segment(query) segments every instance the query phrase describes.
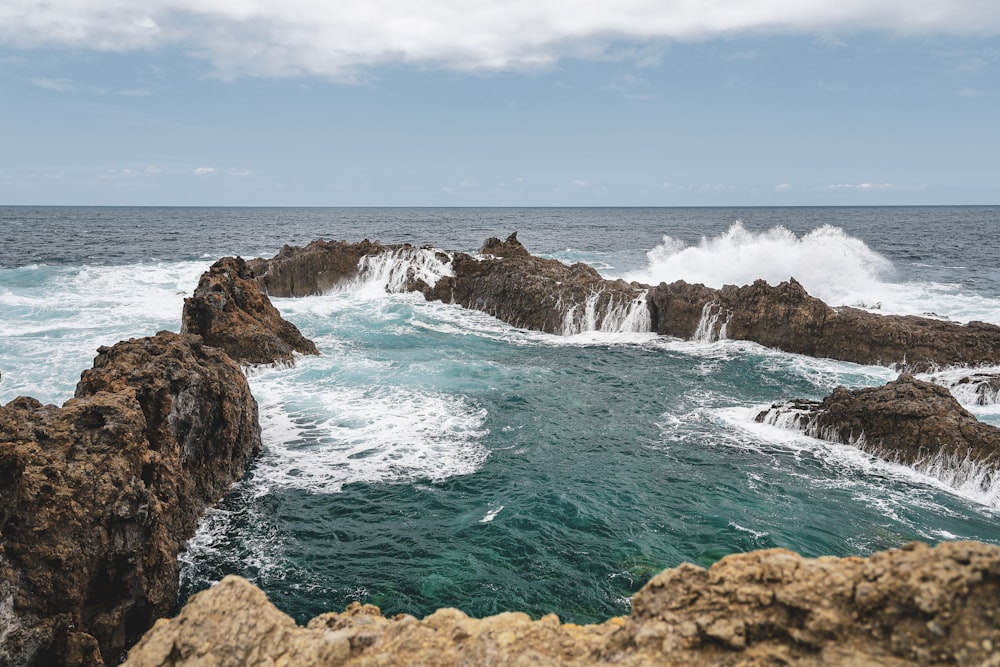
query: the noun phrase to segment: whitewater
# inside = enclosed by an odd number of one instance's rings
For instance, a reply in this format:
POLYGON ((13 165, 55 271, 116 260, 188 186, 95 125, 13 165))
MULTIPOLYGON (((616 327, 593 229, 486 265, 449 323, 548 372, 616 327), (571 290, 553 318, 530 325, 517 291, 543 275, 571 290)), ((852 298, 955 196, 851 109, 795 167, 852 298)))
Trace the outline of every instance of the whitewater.
MULTIPOLYGON (((233 572, 247 576, 298 621, 356 600, 380 605, 385 613, 425 614, 440 606, 456 606, 475 616, 513 609, 584 623, 627 611, 629 596, 657 571, 686 561, 706 565, 729 552, 779 546, 810 555, 862 555, 915 540, 976 539, 1000 544, 1000 482, 946 460, 917 469, 878 460, 855 446, 828 442, 752 419, 775 400, 823 397, 837 386, 875 386, 896 378, 893 370, 788 354, 718 335, 687 341, 654 336, 635 302, 597 313, 593 303, 567 304, 562 336, 516 329, 487 315, 403 292, 407 270, 430 283, 449 270, 439 255, 418 249, 363 266, 359 280, 320 296, 273 301, 318 346, 322 356, 300 358, 294 368, 257 368, 247 372, 260 408, 265 450, 230 496, 207 515, 182 558, 184 597, 233 572)), ((993 207, 812 209, 150 209, 0 207, 0 227, 8 237, 0 253, 0 404, 22 394, 61 405, 101 345, 178 328, 183 301, 210 263, 223 255, 272 256, 285 242, 302 245, 315 238, 432 244, 445 250, 475 252, 486 238, 515 232, 534 254, 593 265, 605 276, 652 284, 682 280, 714 286, 795 278, 812 294, 836 306, 1000 324, 1000 209, 993 207)), ((1000 407, 956 385, 962 373, 944 370, 926 377, 949 387, 979 419, 1000 426, 1000 407)))

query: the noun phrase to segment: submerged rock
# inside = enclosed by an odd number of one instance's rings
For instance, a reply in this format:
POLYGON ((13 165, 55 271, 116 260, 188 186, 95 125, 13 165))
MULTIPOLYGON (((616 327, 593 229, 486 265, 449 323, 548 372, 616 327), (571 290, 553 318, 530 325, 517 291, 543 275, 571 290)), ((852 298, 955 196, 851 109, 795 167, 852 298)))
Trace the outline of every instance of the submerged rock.
POLYGON ((21 396, 0 409, 0 665, 114 665, 155 619, 174 611, 178 590, 178 552, 193 534, 204 507, 219 500, 242 475, 246 464, 261 448, 257 408, 241 368, 222 351, 202 344, 198 336, 161 332, 153 337, 128 340, 100 350, 92 369, 83 372, 73 399, 58 407, 21 396))
POLYGON ((552 614, 535 621, 521 613, 507 613, 476 620, 455 609, 442 609, 421 620, 404 614, 387 620, 376 607, 354 603, 343 612, 325 614, 300 627, 269 603, 261 591, 239 577, 227 577, 214 588, 193 596, 177 618, 161 621, 129 652, 128 667, 176 667, 212 664, 220 667, 418 665, 448 666, 643 665, 689 666, 728 665, 872 666, 879 665, 996 665, 1000 638, 1000 547, 964 541, 932 548, 919 544, 875 554, 868 558, 805 558, 781 548, 728 556, 707 570, 688 564, 661 573, 634 595, 632 615, 589 626, 563 624, 552 614))
POLYGON ((367 241, 356 243, 315 241, 304 248, 285 247, 275 258, 251 262, 269 295, 298 296, 323 293, 358 277, 379 257, 395 255, 398 261, 392 290, 420 291, 428 299, 458 304, 488 313, 512 325, 557 334, 572 334, 590 330, 643 331, 709 342, 725 338, 750 341, 789 352, 866 364, 897 366, 915 372, 953 365, 980 366, 1000 363, 1000 326, 978 322, 960 324, 927 317, 882 315, 848 307, 833 308, 809 294, 794 278, 773 287, 761 279, 750 285, 717 289, 681 281, 651 286, 602 278, 594 268, 579 263, 571 266, 531 255, 513 234, 504 241, 488 239, 477 256, 423 249, 425 255, 439 257, 439 271, 419 272, 417 266, 404 267, 409 258, 427 259, 410 246, 393 246, 367 241))
POLYGON ((242 364, 269 364, 278 362, 289 363, 293 361, 293 352, 317 355, 318 351, 314 343, 303 336, 295 325, 282 318, 256 280, 253 272, 242 258, 225 257, 217 261, 201 276, 199 284, 191 297, 185 299, 182 317, 182 332, 200 335, 205 344, 222 348, 233 359, 242 364))
POLYGON ((775 405, 756 416, 756 420, 798 429, 811 436, 836 442, 857 445, 866 451, 881 458, 926 470, 946 468, 957 474, 966 466, 965 475, 980 474, 984 484, 993 484, 993 475, 1000 474, 1000 429, 979 421, 959 404, 946 388, 905 375, 883 386, 853 390, 841 387, 819 402, 799 399, 775 405))

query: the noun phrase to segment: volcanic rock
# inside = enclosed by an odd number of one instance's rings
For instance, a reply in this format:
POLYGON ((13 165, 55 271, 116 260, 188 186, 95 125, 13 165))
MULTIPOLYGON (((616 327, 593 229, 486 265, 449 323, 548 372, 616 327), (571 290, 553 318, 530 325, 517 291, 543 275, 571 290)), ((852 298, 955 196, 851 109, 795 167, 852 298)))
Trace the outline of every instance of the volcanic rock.
POLYGON ((360 262, 365 257, 381 255, 401 246, 392 246, 366 240, 358 243, 350 243, 343 241, 327 241, 321 239, 310 242, 305 248, 286 245, 270 260, 258 259, 248 263, 267 294, 282 297, 296 297, 322 294, 357 276, 360 262))
POLYGON ((698 336, 710 340, 729 338, 750 341, 789 352, 866 364, 894 365, 916 372, 952 365, 986 365, 1000 362, 1000 326, 978 322, 963 324, 915 316, 881 315, 850 307, 833 308, 807 293, 797 281, 793 279, 772 287, 762 280, 743 287, 727 286, 717 290, 681 281, 652 288, 648 296, 654 329, 657 333, 689 339, 698 336))
POLYGON ((643 287, 620 280, 613 281, 602 278, 595 269, 581 262, 568 266, 559 261, 532 256, 512 233, 505 242, 492 237, 485 243, 478 258, 460 252, 453 257, 451 266, 453 275, 443 277, 434 285, 422 290, 426 299, 458 304, 487 313, 517 327, 559 334, 571 334, 587 330, 621 330, 623 323, 631 316, 641 318, 642 325, 631 324, 634 329, 648 329, 648 313, 642 301, 643 287))
POLYGON ((225 257, 217 261, 201 277, 193 296, 185 299, 182 317, 182 333, 200 334, 205 344, 222 348, 235 360, 242 364, 293 363, 293 352, 317 355, 318 351, 314 343, 303 336, 295 325, 282 318, 256 280, 253 272, 242 258, 225 257))
POLYGON ((961 406, 946 388, 902 374, 897 380, 880 387, 851 390, 841 387, 819 402, 799 399, 785 403, 776 404, 756 417, 756 421, 780 424, 802 430, 808 435, 836 442, 858 445, 868 452, 888 460, 918 467, 942 461, 958 465, 968 461, 987 469, 1000 470, 1000 429, 981 422, 961 406))
POLYGON ((37 665, 41 666, 117 664, 124 653, 156 619, 174 611, 178 592, 178 553, 193 533, 203 509, 223 497, 261 446, 257 407, 241 368, 222 351, 202 344, 200 337, 162 332, 153 337, 134 339, 99 349, 93 368, 84 372, 73 397, 60 408, 21 396, 0 409, 0 665, 37 665))
MULTIPOLYGON (((742 287, 726 286, 720 290, 681 281, 650 286, 603 278, 593 268, 580 263, 569 266, 557 261, 532 256, 513 234, 504 241, 490 237, 477 255, 436 253, 442 270, 436 275, 417 276, 411 267, 395 279, 397 290, 420 291, 427 298, 483 311, 515 326, 557 334, 571 334, 589 330, 626 331, 653 331, 659 334, 711 342, 723 338, 746 340, 790 352, 866 364, 883 364, 917 372, 953 365, 978 366, 1000 364, 1000 326, 978 322, 964 324, 914 316, 881 315, 850 307, 833 308, 811 295, 793 278, 774 287, 761 280, 742 287)), ((405 257, 424 257, 410 246, 385 245, 365 240, 360 243, 314 241, 304 248, 285 247, 275 258, 250 262, 267 292, 278 297, 318 294, 355 279, 375 257, 410 249, 405 257)))
POLYGON ((212 664, 219 667, 416 665, 421 666, 582 666, 597 665, 701 667, 711 665, 873 666, 946 665, 996 667, 1000 645, 1000 547, 963 541, 931 548, 919 543, 862 558, 806 558, 779 548, 726 557, 707 570, 688 564, 661 573, 634 596, 631 615, 588 626, 561 624, 554 614, 533 621, 523 613, 507 613, 476 620, 455 609, 442 609, 421 620, 405 614, 386 620, 376 607, 354 603, 343 612, 323 614, 301 627, 271 605, 261 591, 239 577, 227 577, 214 588, 193 596, 177 618, 159 621, 132 650, 126 663, 130 667, 176 667, 212 664))

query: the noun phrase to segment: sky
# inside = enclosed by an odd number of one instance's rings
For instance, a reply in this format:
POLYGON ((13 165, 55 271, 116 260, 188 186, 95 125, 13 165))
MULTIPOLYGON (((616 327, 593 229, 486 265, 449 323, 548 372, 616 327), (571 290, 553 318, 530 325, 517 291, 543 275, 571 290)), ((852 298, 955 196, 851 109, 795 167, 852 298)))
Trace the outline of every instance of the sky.
POLYGON ((1000 1, 996 0, 451 0, 4 0, 0 5, 0 205, 480 206, 714 206, 1000 204, 1000 1))

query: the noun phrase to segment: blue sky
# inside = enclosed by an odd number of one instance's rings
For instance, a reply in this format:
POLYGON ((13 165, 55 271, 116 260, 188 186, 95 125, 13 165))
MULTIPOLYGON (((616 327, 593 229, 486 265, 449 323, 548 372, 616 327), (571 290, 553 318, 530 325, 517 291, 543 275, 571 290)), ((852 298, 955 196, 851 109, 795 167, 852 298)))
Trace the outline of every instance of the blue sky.
POLYGON ((82 0, 52 3, 6 0, 0 10, 0 204, 193 205, 811 205, 1000 203, 1000 3, 993 0, 705 0, 701 2, 622 0, 617 3, 550 1, 518 2, 369 0, 365 3, 310 0, 147 0, 138 11, 127 0, 82 0))

